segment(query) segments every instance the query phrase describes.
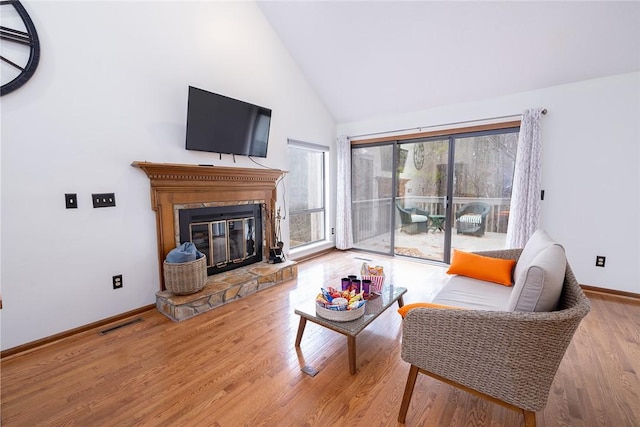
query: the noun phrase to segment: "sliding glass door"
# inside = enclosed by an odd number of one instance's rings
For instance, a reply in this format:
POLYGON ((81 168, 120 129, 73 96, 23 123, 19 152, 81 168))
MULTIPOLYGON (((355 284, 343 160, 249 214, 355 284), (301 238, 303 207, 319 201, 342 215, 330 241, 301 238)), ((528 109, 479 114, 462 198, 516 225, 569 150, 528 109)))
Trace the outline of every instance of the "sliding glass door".
POLYGON ((504 248, 509 217, 509 211, 517 145, 518 132, 508 132, 461 136, 453 139, 455 146, 454 179, 452 206, 452 226, 456 230, 452 237, 452 248, 463 250, 487 250, 504 248))
POLYGON ((507 228, 518 133, 518 127, 513 128, 394 141, 352 145, 352 202, 354 247, 364 250, 449 263, 453 249, 472 251, 504 248, 507 228))
POLYGON ((370 145, 353 147, 352 152, 352 225, 354 237, 354 247, 375 252, 391 254, 393 246, 393 216, 394 184, 395 180, 393 172, 394 156, 394 144, 386 144, 384 145, 370 145))
POLYGON ((449 139, 433 139, 431 140, 416 140, 396 144, 401 162, 397 170, 396 193, 396 218, 394 254, 440 261, 445 261, 445 250, 448 246, 446 228, 446 201, 448 182, 449 139))

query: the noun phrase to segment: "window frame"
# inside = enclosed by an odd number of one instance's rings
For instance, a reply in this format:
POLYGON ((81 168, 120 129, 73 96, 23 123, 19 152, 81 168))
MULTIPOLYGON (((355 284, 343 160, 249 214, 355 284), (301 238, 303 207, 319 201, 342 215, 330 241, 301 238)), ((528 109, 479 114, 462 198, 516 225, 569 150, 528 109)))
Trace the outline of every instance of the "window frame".
POLYGON ((327 208, 328 202, 327 197, 328 155, 331 149, 327 146, 293 139, 288 139, 287 151, 291 148, 305 150, 309 152, 318 152, 322 153, 322 164, 320 168, 321 174, 320 179, 322 188, 320 189, 321 195, 321 207, 317 207, 309 209, 305 209, 295 210, 289 207, 289 239, 290 249, 297 250, 327 240, 328 222, 327 208), (321 212, 323 217, 323 232, 319 239, 293 246, 291 238, 291 218, 295 215, 307 215, 312 214, 321 212))
MULTIPOLYGON (((520 132, 521 120, 511 120, 513 121, 500 122, 464 127, 445 127, 425 132, 401 134, 390 132, 384 136, 378 136, 360 139, 354 139, 350 140, 351 150, 368 147, 380 147, 388 145, 393 147, 393 165, 396 165, 398 161, 397 157, 398 145, 413 142, 437 140, 446 140, 448 145, 448 160, 447 165, 455 165, 455 151, 456 141, 470 137, 477 137, 487 135, 520 132)), ((453 188, 448 185, 445 200, 446 211, 445 216, 445 235, 442 260, 429 258, 414 257, 432 262, 447 264, 450 262, 452 243, 452 218, 455 212, 450 206, 453 202, 453 188)), ((390 252, 359 246, 354 240, 354 247, 365 252, 380 253, 391 256, 397 256, 396 247, 395 231, 397 224, 395 215, 390 213, 391 217, 391 234, 389 240, 390 252)), ((454 167, 447 167, 447 183, 453 182, 454 167)), ((393 188, 397 188, 397 176, 393 175, 393 188)), ((395 202, 396 196, 394 192, 393 201, 395 202)), ((355 211, 352 205, 352 213, 355 211)))

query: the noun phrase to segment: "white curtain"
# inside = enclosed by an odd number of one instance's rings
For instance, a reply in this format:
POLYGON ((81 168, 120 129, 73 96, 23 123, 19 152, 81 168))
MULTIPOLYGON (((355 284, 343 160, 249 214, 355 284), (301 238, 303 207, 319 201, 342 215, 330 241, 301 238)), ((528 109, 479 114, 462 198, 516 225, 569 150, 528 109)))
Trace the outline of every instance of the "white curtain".
POLYGON ((337 177, 336 230, 336 248, 343 250, 349 249, 353 247, 353 243, 351 203, 351 151, 350 142, 347 136, 342 135, 337 138, 337 177))
POLYGON ((506 240, 506 248, 522 248, 539 225, 541 190, 541 122, 542 108, 524 110, 522 117, 517 148, 516 161, 512 191, 510 211, 506 240))

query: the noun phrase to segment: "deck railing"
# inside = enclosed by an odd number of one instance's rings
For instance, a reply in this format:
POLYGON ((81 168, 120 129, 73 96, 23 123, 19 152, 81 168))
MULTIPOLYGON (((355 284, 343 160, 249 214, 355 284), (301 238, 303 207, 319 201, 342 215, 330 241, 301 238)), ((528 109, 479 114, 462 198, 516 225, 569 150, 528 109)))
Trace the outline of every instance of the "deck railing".
MULTIPOLYGON (((398 229, 401 225, 398 211, 392 204, 391 198, 356 201, 352 203, 352 210, 354 242, 359 242, 377 236, 389 233, 391 225, 391 215, 395 215, 395 225, 398 229)), ((452 220, 455 222, 455 213, 467 203, 476 202, 483 202, 491 207, 486 219, 487 221, 485 231, 489 232, 506 233, 509 213, 510 199, 502 198, 490 198, 454 197, 452 220)), ((411 208, 415 207, 428 212, 433 215, 444 215, 443 197, 427 197, 408 197, 397 199, 401 206, 411 208)), ((455 223, 451 224, 455 228, 455 223)))

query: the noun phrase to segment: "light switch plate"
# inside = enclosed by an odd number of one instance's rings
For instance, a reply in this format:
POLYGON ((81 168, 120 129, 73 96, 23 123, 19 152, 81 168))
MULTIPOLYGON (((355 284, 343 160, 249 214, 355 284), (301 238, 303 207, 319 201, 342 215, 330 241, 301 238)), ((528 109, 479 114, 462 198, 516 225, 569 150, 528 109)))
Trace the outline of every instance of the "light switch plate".
POLYGON ((66 208, 69 209, 75 209, 78 207, 77 204, 77 194, 75 193, 66 193, 65 196, 65 200, 66 208))
POLYGON ((97 194, 92 194, 93 206, 94 208, 111 207, 116 207, 115 198, 115 193, 95 193, 97 194))

